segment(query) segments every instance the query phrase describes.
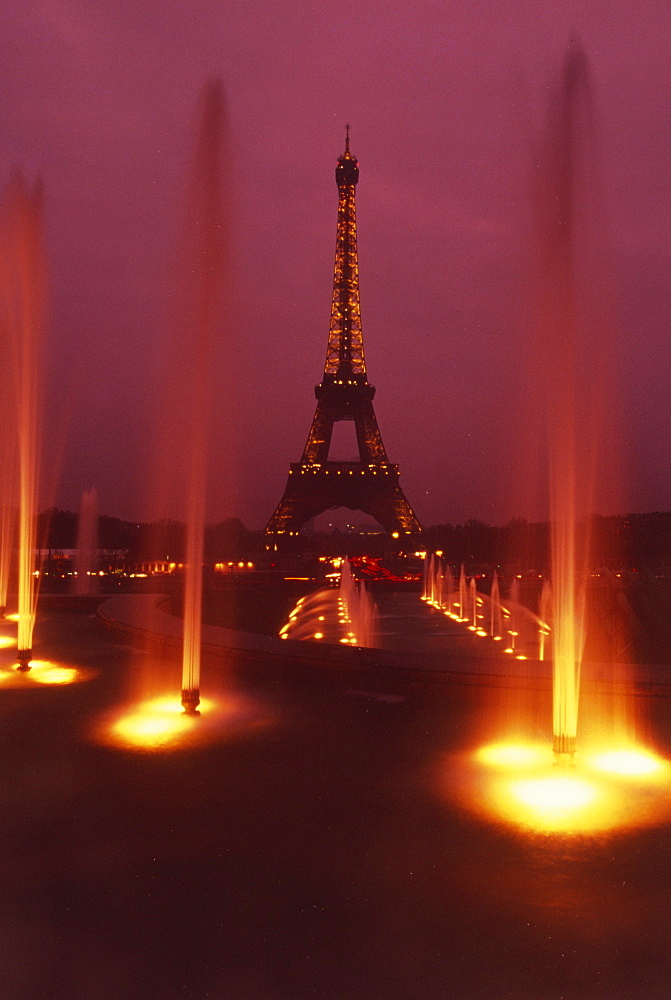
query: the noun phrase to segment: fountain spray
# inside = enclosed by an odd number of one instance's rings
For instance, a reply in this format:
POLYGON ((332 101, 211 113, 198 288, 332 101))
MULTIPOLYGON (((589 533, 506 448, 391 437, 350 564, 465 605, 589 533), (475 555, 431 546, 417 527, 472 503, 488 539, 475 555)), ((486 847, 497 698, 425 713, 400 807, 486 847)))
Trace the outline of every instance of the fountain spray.
POLYGON ((196 715, 200 701, 200 676, 203 560, 209 427, 211 410, 213 350, 218 326, 224 267, 223 224, 220 175, 221 143, 224 99, 221 82, 212 81, 205 87, 191 191, 191 200, 183 275, 183 319, 182 330, 190 356, 190 375, 183 389, 189 406, 185 414, 188 430, 189 459, 187 469, 187 517, 182 680, 182 704, 186 713, 196 715))
POLYGON ((37 183, 31 192, 22 176, 17 174, 10 184, 5 196, 1 242, 0 285, 3 318, 10 346, 14 373, 14 408, 18 447, 19 558, 18 575, 18 670, 30 670, 37 595, 37 584, 34 564, 39 456, 38 451, 38 421, 39 405, 37 381, 38 362, 41 344, 44 290, 43 211, 42 185, 37 183))
POLYGON ((598 431, 603 412, 600 387, 604 380, 606 347, 602 318, 594 313, 599 296, 596 284, 596 266, 592 177, 594 167, 593 116, 587 58, 574 40, 567 49, 560 85, 551 110, 545 166, 539 191, 538 249, 540 304, 538 339, 547 411, 551 532, 553 659, 553 750, 558 763, 571 764, 575 759, 581 663, 585 638, 586 581, 589 565, 591 517, 593 513, 598 431))

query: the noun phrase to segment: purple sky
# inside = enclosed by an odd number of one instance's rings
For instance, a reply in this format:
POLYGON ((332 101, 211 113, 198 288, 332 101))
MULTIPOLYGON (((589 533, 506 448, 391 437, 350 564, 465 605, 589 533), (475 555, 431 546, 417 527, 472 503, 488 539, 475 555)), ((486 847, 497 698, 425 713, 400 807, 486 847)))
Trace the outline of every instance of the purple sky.
POLYGON ((219 2, 162 0, 13 0, 0 10, 0 166, 6 178, 17 164, 45 178, 50 291, 49 359, 44 384, 47 458, 61 466, 54 501, 75 510, 85 487, 96 486, 102 512, 130 519, 145 516, 152 393, 171 305, 171 282, 198 96, 207 77, 219 73, 227 90, 233 158, 235 327, 221 348, 209 518, 238 514, 251 527, 262 527, 282 494, 289 465, 301 456, 314 408, 313 385, 321 379, 328 331, 337 204, 334 170, 348 121, 361 172, 357 198, 362 314, 369 378, 377 387, 376 412, 389 457, 400 465, 405 492, 424 524, 477 518, 497 523, 516 515, 536 515, 515 485, 520 424, 529 420, 517 345, 527 311, 530 199, 534 139, 570 33, 577 33, 589 58, 596 100, 613 288, 613 341, 621 378, 613 403, 624 430, 622 452, 627 484, 623 510, 671 509, 671 417, 668 397, 671 366, 671 126, 671 35, 667 0, 563 3, 415 0, 344 0, 333 6, 306 0, 219 2))

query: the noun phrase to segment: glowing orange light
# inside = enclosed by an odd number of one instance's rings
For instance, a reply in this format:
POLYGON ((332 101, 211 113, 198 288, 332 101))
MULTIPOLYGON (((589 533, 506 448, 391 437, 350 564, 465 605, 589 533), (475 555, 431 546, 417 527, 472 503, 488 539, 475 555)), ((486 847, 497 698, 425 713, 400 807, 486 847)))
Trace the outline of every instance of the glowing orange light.
POLYGON ((595 754, 591 759, 593 766, 602 771, 625 776, 633 776, 640 777, 648 775, 657 774, 669 765, 649 751, 633 748, 631 749, 612 750, 595 754))
POLYGON ((584 779, 567 774, 557 774, 546 777, 525 779, 514 782, 511 786, 512 794, 537 813, 542 818, 559 818, 561 814, 566 814, 583 808, 593 801, 597 794, 596 788, 584 779))
POLYGON ((535 744, 513 743, 499 743, 483 746, 477 752, 476 757, 480 762, 491 766, 504 767, 526 767, 542 765, 548 761, 548 749, 535 744))
POLYGON ((30 660, 30 672, 26 675, 29 679, 37 682, 41 684, 67 684, 72 683, 78 678, 78 672, 75 668, 62 666, 58 664, 42 660, 30 660))
MULTIPOLYGON (((668 822, 671 815, 671 764, 646 749, 633 746, 609 748, 578 753, 574 766, 566 768, 556 765, 548 743, 501 742, 482 746, 471 757, 475 767, 464 790, 471 808, 516 826, 542 832, 566 835, 584 834, 668 822)), ((454 787, 454 773, 449 782, 454 787)))
MULTIPOLYGON (((110 730, 112 738, 135 747, 160 749, 173 743, 180 737, 194 730, 199 722, 198 717, 185 713, 177 698, 159 698, 139 706, 137 710, 116 720, 110 730)), ((205 715, 212 707, 212 702, 202 698, 198 710, 205 715)))

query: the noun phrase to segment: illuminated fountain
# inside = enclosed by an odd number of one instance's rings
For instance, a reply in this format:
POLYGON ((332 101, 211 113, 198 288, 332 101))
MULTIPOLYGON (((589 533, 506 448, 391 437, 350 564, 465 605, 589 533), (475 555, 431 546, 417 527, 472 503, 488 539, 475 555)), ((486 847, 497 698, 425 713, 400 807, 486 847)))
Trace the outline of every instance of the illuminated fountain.
POLYGON ((181 700, 185 712, 196 715, 200 699, 202 577, 210 422, 215 342, 220 331, 221 303, 224 275, 224 224, 221 191, 221 150, 223 127, 223 92, 220 82, 211 80, 204 90, 195 157, 190 186, 185 236, 178 281, 178 302, 173 361, 179 360, 179 370, 173 372, 172 417, 181 425, 175 430, 184 446, 182 475, 186 494, 186 552, 184 576, 184 609, 181 700))
POLYGON ((363 581, 356 581, 353 575, 349 561, 345 560, 342 566, 339 593, 339 609, 352 629, 355 645, 363 647, 375 647, 377 635, 377 610, 374 602, 367 590, 363 581))
POLYGON ((502 608, 500 596, 498 576, 495 570, 493 573, 490 594, 489 623, 489 634, 492 639, 500 637, 502 632, 502 608))
POLYGON ((422 599, 431 602, 435 601, 434 587, 436 567, 435 566, 435 558, 433 554, 424 553, 423 566, 423 580, 422 599))
POLYGON ((581 741, 580 766, 568 769, 556 767, 549 763, 547 747, 539 743, 509 740, 485 744, 469 759, 463 760, 458 768, 442 769, 441 778, 446 795, 456 794, 471 809, 518 827, 545 834, 569 835, 624 830, 667 822, 671 817, 671 764, 649 750, 633 744, 615 748, 597 744, 585 746, 581 741))
MULTIPOLYGON (((540 709, 549 710, 541 663, 524 668, 534 683, 533 691, 509 678, 517 698, 503 727, 500 714, 491 712, 497 736, 461 758, 457 767, 448 768, 445 793, 461 796, 470 809, 536 832, 566 834, 599 833, 670 822, 671 818, 671 764, 638 742, 630 722, 638 692, 621 668, 605 663, 583 680, 585 702, 578 758, 576 752, 582 662, 586 631, 587 587, 595 480, 609 484, 613 466, 604 457, 604 447, 612 444, 613 435, 604 434, 603 423, 610 413, 605 391, 610 379, 608 324, 603 314, 605 278, 598 245, 598 223, 592 202, 593 151, 591 147, 592 120, 587 62, 575 43, 568 50, 561 82, 553 107, 537 198, 538 316, 531 347, 536 353, 530 366, 546 410, 551 526, 551 582, 544 583, 540 596, 538 661, 552 658, 552 747, 528 739, 529 723, 537 729, 540 709)), ((514 614, 509 633, 520 633, 516 586, 505 603, 514 614)))
POLYGON ((44 271, 42 191, 38 183, 31 192, 22 177, 17 175, 6 191, 1 239, 0 284, 3 318, 12 361, 8 367, 13 373, 13 404, 18 454, 18 540, 19 544, 17 598, 18 630, 18 670, 30 670, 37 595, 37 581, 34 564, 38 478, 38 422, 39 406, 38 377, 43 321, 44 271))
POLYGON ((590 270, 594 234, 585 232, 591 221, 586 195, 594 197, 589 188, 592 148, 592 112, 588 66, 584 54, 576 44, 569 45, 560 88, 553 108, 549 128, 545 183, 539 192, 538 253, 540 299, 537 332, 541 359, 548 428, 553 644, 553 750, 558 762, 570 763, 575 758, 581 663, 585 639, 586 583, 589 564, 589 521, 594 509, 593 487, 596 468, 599 411, 598 370, 592 368, 592 378, 582 378, 592 341, 599 351, 605 352, 605 333, 596 322, 588 325, 588 299, 598 294, 596 287, 585 287, 595 275, 590 270), (579 521, 587 527, 578 532, 579 521))
MULTIPOLYGON (((545 580, 542 586, 539 609, 541 622, 546 623, 550 622, 552 615, 553 602, 552 595, 552 589, 549 581, 545 580)), ((550 626, 549 624, 541 630, 541 638, 539 650, 539 660, 545 660, 547 651, 547 638, 550 633, 550 626)))
POLYGON ((98 508, 97 492, 94 487, 83 492, 80 505, 75 562, 75 576, 73 582, 73 593, 77 595, 89 595, 95 593, 97 588, 96 572, 98 508))
MULTIPOLYGON (((15 520, 12 497, 15 478, 10 470, 12 469, 12 458, 6 459, 0 456, 0 467, 9 471, 0 480, 0 489, 3 495, 0 501, 0 618, 6 613, 14 535, 15 520)), ((12 434, 2 435, 2 441, 3 453, 7 443, 13 444, 12 434)), ((12 426, 5 422, 4 427, 12 426)))
POLYGON ((467 580, 464 566, 462 564, 460 571, 458 590, 459 599, 458 597, 459 616, 462 621, 465 621, 467 617, 467 580))
POLYGON ((493 574, 489 595, 478 590, 475 577, 468 577, 463 566, 460 575, 458 591, 452 591, 452 575, 448 565, 443 569, 440 559, 431 557, 428 563, 423 598, 430 605, 463 625, 476 636, 489 639, 501 644, 502 651, 519 659, 543 659, 547 636, 551 630, 546 618, 538 615, 521 603, 520 598, 519 580, 514 578, 511 585, 510 596, 504 603, 501 599, 497 574, 493 574))
POLYGON ((442 572, 442 583, 440 595, 441 603, 445 606, 449 607, 451 604, 454 587, 454 582, 452 572, 448 563, 442 572))
POLYGON ((299 600, 279 633, 282 639, 315 640, 364 647, 375 647, 378 636, 378 616, 376 603, 366 589, 364 582, 355 580, 349 560, 343 560, 340 566, 340 580, 338 588, 324 588, 299 600))
MULTIPOLYGON (((4 431, 0 436, 0 468, 2 472, 0 479, 0 617, 4 616, 6 612, 9 587, 10 571, 15 529, 16 479, 16 436, 13 430, 15 422, 15 407, 13 406, 11 393, 5 392, 0 393, 0 425, 4 431)), ((10 357, 11 346, 7 321, 0 322, 0 345, 4 357, 10 357)), ((2 295, 4 301, 4 291, 2 295)))

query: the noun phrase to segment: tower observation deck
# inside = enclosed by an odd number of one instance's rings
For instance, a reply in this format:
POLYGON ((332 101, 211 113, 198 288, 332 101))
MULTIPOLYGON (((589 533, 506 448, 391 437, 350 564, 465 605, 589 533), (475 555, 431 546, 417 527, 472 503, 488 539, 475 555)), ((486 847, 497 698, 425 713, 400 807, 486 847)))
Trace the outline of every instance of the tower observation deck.
POLYGON ((367 380, 360 309, 355 193, 359 177, 358 160, 350 151, 348 126, 344 153, 338 159, 335 174, 339 198, 331 317, 323 377, 315 389, 317 405, 301 461, 291 464, 285 491, 265 530, 266 538, 280 544, 290 540, 308 520, 327 510, 340 507, 360 510, 376 519, 390 536, 407 539, 421 533, 421 527, 400 486, 398 465, 389 463, 373 407, 375 388, 367 380), (354 421, 359 460, 352 462, 329 461, 329 454, 334 424, 340 421, 354 421))

